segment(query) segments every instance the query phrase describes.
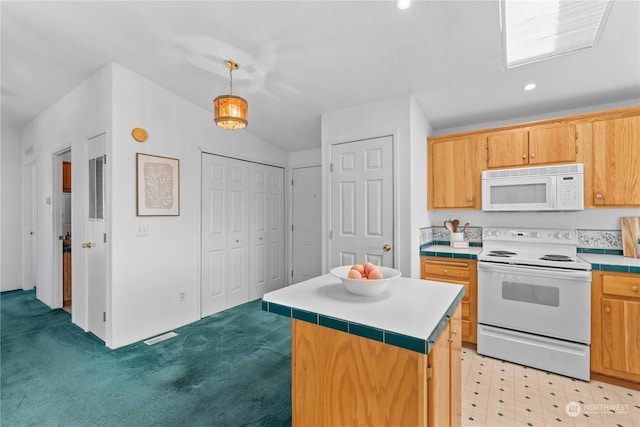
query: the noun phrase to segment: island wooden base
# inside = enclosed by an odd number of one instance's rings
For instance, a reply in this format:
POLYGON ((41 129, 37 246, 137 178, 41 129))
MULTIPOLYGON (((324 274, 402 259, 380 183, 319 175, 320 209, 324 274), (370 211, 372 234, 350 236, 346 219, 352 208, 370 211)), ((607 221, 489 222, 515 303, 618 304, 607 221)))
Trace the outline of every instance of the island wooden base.
POLYGON ((293 426, 419 426, 438 425, 443 422, 447 425, 460 425, 461 362, 460 355, 460 308, 458 307, 446 330, 442 332, 429 355, 423 354, 292 318, 292 416, 293 426))

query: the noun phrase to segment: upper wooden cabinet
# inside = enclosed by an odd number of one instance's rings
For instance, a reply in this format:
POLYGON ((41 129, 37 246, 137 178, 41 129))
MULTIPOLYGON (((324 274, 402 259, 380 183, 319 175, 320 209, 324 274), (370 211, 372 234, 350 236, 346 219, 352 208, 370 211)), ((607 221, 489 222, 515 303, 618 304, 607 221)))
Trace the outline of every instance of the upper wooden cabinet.
POLYGON ((593 194, 585 193, 585 199, 592 197, 594 206, 615 207, 640 206, 640 116, 634 116, 593 122, 593 194))
POLYGON ((487 140, 487 168, 498 168, 555 163, 568 163, 575 162, 577 157, 577 149, 576 126, 572 124, 559 126, 535 128, 527 131, 511 131, 494 135, 488 135, 487 140))
POLYGON ((63 192, 71 192, 71 163, 69 162, 63 162, 63 182, 62 186, 63 188, 63 192))
POLYGON ((584 208, 603 207, 640 207, 640 121, 640 105, 617 109, 590 113, 457 134, 429 137, 427 153, 428 161, 428 209, 481 209, 481 172, 488 169, 521 167, 565 163, 584 163, 584 208))
POLYGON ((429 177, 428 182, 428 209, 480 209, 481 204, 480 171, 477 165, 477 160, 483 157, 478 152, 484 144, 484 138, 480 140, 473 138, 429 141, 427 152, 429 177))

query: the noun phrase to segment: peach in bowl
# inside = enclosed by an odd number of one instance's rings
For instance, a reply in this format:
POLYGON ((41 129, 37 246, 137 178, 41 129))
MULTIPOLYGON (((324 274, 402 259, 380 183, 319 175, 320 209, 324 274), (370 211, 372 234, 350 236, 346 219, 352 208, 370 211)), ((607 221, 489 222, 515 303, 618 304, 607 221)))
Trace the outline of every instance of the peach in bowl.
POLYGON ((330 270, 330 274, 341 280, 346 290, 350 293, 362 296, 371 296, 378 295, 385 291, 389 283, 402 275, 400 271, 389 267, 382 267, 372 266, 375 268, 368 267, 366 262, 363 269, 364 273, 360 272, 362 265, 344 266, 336 267, 330 270), (351 272, 352 270, 356 270, 358 274, 351 272))

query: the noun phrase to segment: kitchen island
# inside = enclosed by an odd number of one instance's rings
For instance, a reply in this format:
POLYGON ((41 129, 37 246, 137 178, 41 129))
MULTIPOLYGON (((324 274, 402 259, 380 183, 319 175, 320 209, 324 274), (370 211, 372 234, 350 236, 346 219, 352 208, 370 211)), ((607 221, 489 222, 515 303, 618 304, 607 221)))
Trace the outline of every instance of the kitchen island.
POLYGON ((399 277, 380 295, 368 297, 352 295, 346 291, 339 279, 329 275, 324 275, 263 295, 262 310, 292 318, 292 420, 294 426, 347 426, 351 425, 396 426, 460 425, 461 378, 460 304, 464 291, 463 286, 399 277))

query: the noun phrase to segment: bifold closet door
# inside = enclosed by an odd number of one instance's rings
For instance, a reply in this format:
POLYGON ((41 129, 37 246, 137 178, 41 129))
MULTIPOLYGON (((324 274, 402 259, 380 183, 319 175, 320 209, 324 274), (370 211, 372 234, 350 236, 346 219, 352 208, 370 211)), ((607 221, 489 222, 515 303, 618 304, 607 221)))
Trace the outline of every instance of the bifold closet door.
POLYGON ((251 195, 253 199, 250 218, 251 224, 251 250, 250 301, 259 298, 265 293, 284 286, 284 169, 276 167, 258 164, 252 164, 251 173, 252 179, 251 195))
POLYGON ((220 311, 261 297, 263 293, 284 286, 284 169, 208 154, 202 154, 202 231, 201 316, 204 317, 220 311))
POLYGON ((249 266, 249 178, 248 165, 244 162, 213 155, 202 154, 202 243, 201 316, 204 317, 228 308, 248 301, 249 266))

